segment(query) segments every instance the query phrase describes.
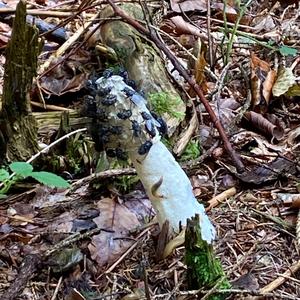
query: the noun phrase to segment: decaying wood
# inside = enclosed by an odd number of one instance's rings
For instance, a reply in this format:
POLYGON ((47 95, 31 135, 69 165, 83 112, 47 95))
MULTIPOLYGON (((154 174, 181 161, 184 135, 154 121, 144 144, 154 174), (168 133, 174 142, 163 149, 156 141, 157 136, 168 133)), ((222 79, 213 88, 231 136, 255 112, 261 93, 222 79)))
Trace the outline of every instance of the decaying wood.
MULTIPOLYGON (((61 111, 55 111, 49 112, 51 111, 47 112, 34 112, 33 115, 37 121, 38 131, 39 134, 45 134, 52 130, 56 130, 59 128, 61 117, 63 112, 61 111)), ((71 128, 75 130, 76 129, 87 127, 91 124, 91 119, 87 117, 81 117, 79 112, 75 110, 69 110, 69 124, 71 128)))
POLYGON ((31 90, 33 78, 35 74, 37 66, 37 57, 41 47, 38 37, 38 30, 34 27, 26 24, 26 1, 20 1, 18 5, 12 32, 12 36, 7 48, 2 103, 1 103, 0 129, 2 137, 2 142, 3 146, 0 150, 0 156, 2 161, 5 157, 10 161, 25 161, 34 153, 38 151, 36 122, 31 113, 30 100, 29 94, 31 90))

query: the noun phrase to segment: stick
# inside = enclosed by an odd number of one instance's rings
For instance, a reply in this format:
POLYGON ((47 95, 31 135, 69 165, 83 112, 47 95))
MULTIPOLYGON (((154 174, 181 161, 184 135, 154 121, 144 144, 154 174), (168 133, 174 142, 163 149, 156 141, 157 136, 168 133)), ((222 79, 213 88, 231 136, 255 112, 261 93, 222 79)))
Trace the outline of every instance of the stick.
MULTIPOLYGON (((287 278, 285 277, 280 276, 270 283, 258 291, 262 294, 266 294, 273 291, 274 290, 286 281, 287 278)), ((290 276, 295 273, 300 269, 300 260, 299 260, 293 264, 290 268, 283 273, 283 276, 290 276)))

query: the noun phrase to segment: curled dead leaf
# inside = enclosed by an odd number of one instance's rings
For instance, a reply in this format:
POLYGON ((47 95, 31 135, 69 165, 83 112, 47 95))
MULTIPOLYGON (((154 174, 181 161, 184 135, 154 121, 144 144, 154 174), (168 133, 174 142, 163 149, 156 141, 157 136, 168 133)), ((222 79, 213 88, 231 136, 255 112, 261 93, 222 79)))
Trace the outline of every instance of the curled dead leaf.
POLYGON ((255 112, 251 111, 245 113, 244 116, 254 127, 258 129, 265 134, 266 134, 279 140, 283 137, 284 131, 282 127, 274 124, 272 123, 266 118, 260 114, 259 114, 255 112))

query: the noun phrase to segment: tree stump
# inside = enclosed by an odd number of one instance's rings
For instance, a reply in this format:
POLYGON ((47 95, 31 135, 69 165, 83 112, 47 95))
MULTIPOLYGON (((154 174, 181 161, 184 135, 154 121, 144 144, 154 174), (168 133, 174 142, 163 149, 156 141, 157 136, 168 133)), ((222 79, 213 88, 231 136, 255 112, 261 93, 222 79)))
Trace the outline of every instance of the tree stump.
MULTIPOLYGON (((214 254, 212 245, 203 240, 201 236, 201 231, 199 225, 199 215, 194 216, 196 217, 187 220, 187 224, 185 236, 185 262, 187 266, 187 274, 188 284, 190 289, 206 289, 206 290, 214 288, 219 289, 226 289, 230 288, 230 284, 226 277, 221 264, 217 257, 214 254)), ((217 294, 213 293, 206 299, 213 300, 222 300, 226 298, 227 294, 217 294)))
POLYGON ((2 100, 0 103, 0 163, 7 161, 25 161, 38 151, 37 134, 37 128, 36 121, 31 112, 30 99, 30 93, 32 86, 33 79, 36 73, 37 65, 37 58, 41 48, 41 43, 38 37, 38 31, 35 26, 31 26, 26 23, 26 1, 22 0, 17 5, 16 15, 14 20, 11 39, 7 45, 3 92, 2 100))

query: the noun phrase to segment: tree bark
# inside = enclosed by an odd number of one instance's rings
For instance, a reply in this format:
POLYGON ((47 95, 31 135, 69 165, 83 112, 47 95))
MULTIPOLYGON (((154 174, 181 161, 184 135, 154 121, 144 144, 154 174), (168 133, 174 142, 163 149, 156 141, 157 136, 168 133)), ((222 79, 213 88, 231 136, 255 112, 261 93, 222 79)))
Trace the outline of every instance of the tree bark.
POLYGON ((26 23, 26 2, 22 0, 17 4, 16 16, 13 25, 12 36, 6 51, 6 59, 2 103, 0 101, 0 163, 7 161, 25 161, 38 151, 37 136, 37 128, 35 118, 32 116, 30 104, 30 93, 32 86, 33 79, 36 73, 37 63, 37 57, 41 49, 41 43, 38 38, 38 31, 35 26, 31 26, 26 23))

